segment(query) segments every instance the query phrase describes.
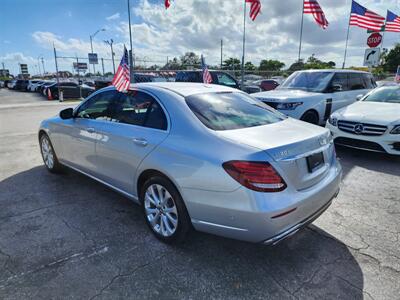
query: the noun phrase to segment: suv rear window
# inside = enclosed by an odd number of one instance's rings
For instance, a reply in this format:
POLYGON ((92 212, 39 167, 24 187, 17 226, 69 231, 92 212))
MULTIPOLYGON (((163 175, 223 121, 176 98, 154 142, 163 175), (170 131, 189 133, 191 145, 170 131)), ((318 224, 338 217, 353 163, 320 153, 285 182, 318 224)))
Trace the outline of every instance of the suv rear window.
POLYGON ((186 97, 186 103, 199 120, 207 127, 214 130, 227 130, 245 128, 270 124, 284 120, 287 117, 277 112, 272 110, 264 104, 243 93, 223 92, 225 93, 213 93, 197 94, 186 97))

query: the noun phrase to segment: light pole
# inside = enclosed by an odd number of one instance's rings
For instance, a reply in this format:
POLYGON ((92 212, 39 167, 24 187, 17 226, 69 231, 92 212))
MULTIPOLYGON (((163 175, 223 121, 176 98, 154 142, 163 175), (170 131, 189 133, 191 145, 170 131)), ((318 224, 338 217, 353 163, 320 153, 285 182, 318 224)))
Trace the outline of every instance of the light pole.
POLYGON ((109 39, 111 40, 105 40, 104 42, 111 47, 112 65, 113 63, 113 72, 115 75, 115 65, 114 56, 115 54, 113 50, 113 39, 109 39))
POLYGON ((39 72, 42 77, 41 71, 40 64, 40 56, 42 55, 40 55, 37 57, 38 61, 39 72))
MULTIPOLYGON (((98 30, 94 33, 95 34, 90 35, 91 53, 92 55, 93 53, 93 39, 97 33, 98 34, 101 31, 105 31, 107 30, 103 28, 98 30)), ((95 64, 93 64, 93 72, 95 75, 96 70, 95 72, 95 64)))

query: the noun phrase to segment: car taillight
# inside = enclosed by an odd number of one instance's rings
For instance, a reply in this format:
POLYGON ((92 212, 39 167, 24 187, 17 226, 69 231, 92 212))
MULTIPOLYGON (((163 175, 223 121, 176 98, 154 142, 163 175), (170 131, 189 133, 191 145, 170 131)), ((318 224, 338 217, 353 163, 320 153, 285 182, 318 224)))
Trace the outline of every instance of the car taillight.
POLYGON ((262 192, 276 192, 283 191, 287 186, 283 179, 273 167, 267 162, 238 161, 229 161, 224 163, 223 162, 223 167, 228 174, 238 182, 244 186, 252 190, 262 192))

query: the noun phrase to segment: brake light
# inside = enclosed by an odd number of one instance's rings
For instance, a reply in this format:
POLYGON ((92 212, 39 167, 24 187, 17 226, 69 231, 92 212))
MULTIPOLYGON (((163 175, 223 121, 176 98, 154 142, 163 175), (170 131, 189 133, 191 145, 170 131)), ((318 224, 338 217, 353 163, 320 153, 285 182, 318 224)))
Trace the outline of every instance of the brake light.
POLYGON ((228 174, 238 182, 242 185, 252 190, 262 192, 276 192, 283 191, 287 186, 283 179, 273 167, 267 162, 238 161, 229 161, 224 163, 223 162, 223 167, 228 174))

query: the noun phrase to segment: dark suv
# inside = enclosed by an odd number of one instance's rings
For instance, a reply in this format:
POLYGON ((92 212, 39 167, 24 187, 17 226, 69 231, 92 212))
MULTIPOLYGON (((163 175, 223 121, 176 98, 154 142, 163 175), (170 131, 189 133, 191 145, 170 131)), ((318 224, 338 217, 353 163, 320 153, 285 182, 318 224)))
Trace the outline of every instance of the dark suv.
MULTIPOLYGON (((222 85, 238 89, 240 89, 240 85, 238 83, 232 76, 227 73, 220 71, 209 70, 212 77, 212 83, 215 84, 222 85)), ((176 73, 176 77, 175 81, 178 82, 196 82, 203 83, 202 70, 195 70, 193 71, 180 71, 176 73)))

